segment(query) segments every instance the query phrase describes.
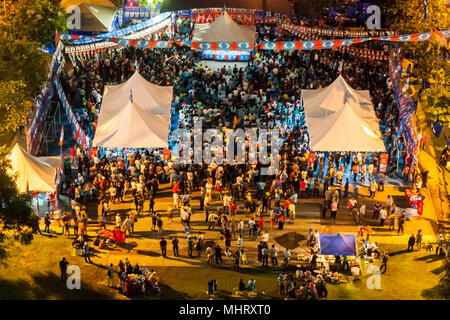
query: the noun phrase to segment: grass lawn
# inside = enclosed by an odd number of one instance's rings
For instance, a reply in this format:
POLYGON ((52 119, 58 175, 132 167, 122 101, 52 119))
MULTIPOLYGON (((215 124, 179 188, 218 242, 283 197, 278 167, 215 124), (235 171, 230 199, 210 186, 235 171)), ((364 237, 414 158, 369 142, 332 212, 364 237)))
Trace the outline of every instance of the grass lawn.
MULTIPOLYGON (((74 256, 70 246, 70 240, 58 236, 54 237, 36 235, 31 245, 22 245, 7 237, 2 246, 8 250, 9 256, 0 263, 0 299, 125 299, 116 289, 105 288, 106 267, 86 264, 83 258, 74 256), (59 280, 59 261, 64 255, 70 263, 79 265, 81 269, 81 282, 82 290, 68 290, 63 282, 59 280)), ((338 285, 328 284, 329 299, 414 299, 443 298, 433 294, 444 271, 442 260, 429 253, 404 253, 404 247, 390 245, 387 249, 391 252, 387 273, 381 275, 381 290, 369 290, 366 285, 367 276, 363 276, 361 281, 338 285)), ((206 293, 208 280, 216 279, 218 287, 216 299, 232 299, 233 289, 237 287, 241 277, 246 282, 253 276, 256 280, 256 287, 259 294, 258 299, 279 299, 276 280, 279 270, 269 268, 269 272, 263 271, 258 267, 254 268, 248 267, 236 272, 231 266, 215 267, 209 266, 203 261, 201 267, 173 267, 167 266, 155 268, 159 276, 161 291, 158 299, 208 299, 206 293)))

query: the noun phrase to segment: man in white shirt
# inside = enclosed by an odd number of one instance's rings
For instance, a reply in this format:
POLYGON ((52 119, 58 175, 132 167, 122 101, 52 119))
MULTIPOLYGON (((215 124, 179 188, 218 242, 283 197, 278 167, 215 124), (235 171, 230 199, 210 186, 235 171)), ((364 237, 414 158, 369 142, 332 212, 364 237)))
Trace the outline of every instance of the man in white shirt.
POLYGON ((277 249, 273 243, 272 246, 269 250, 269 254, 271 259, 272 265, 273 266, 278 266, 277 255, 278 257, 278 251, 279 253, 278 247, 277 249))
POLYGON ((254 227, 256 223, 253 219, 254 218, 250 218, 249 222, 248 220, 249 230, 249 237, 252 238, 254 237, 254 227))
POLYGON ((384 207, 380 210, 379 214, 380 212, 380 226, 384 226, 384 221, 386 220, 387 216, 387 211, 384 207))
POLYGON ((287 247, 283 253, 284 261, 284 265, 282 266, 287 267, 288 265, 291 254, 288 248, 287 247))

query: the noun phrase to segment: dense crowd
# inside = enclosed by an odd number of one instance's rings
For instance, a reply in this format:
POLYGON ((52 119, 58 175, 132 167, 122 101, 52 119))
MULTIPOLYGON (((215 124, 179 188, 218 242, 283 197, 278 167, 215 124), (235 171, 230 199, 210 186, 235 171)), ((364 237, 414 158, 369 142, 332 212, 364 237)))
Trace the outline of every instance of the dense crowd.
MULTIPOLYGON (((162 255, 166 256, 167 242, 160 213, 154 211, 160 184, 170 183, 174 203, 168 209, 170 220, 179 211, 181 226, 185 233, 189 257, 195 250, 199 256, 205 248, 209 263, 222 264, 222 255, 234 260, 236 268, 247 263, 248 259, 242 244, 244 229, 252 240, 265 234, 267 217, 271 228, 282 230, 286 222, 295 220, 295 210, 298 199, 323 196, 322 215, 326 218, 327 210, 331 210, 331 219, 335 219, 341 198, 349 199, 348 207, 355 223, 365 230, 366 204, 358 204, 349 194, 350 181, 367 183, 371 198, 384 183, 379 173, 379 158, 377 154, 354 153, 313 153, 308 151, 309 139, 301 97, 301 89, 317 89, 331 84, 340 73, 353 88, 369 90, 382 130, 390 158, 389 166, 393 172, 396 166, 396 154, 405 149, 401 142, 398 149, 395 142, 398 114, 390 88, 387 65, 335 50, 279 52, 258 51, 252 62, 245 67, 236 65, 212 71, 199 63, 198 54, 182 47, 175 46, 170 49, 149 50, 129 47, 100 52, 98 62, 96 58, 79 60, 72 72, 64 72, 61 76, 64 90, 83 129, 92 137, 95 131, 105 85, 125 82, 138 68, 143 77, 154 84, 174 86, 174 99, 172 109, 173 126, 171 132, 178 128, 192 130, 196 121, 202 121, 203 129, 263 128, 280 130, 280 168, 270 176, 259 176, 261 164, 187 165, 177 163, 158 150, 140 149, 86 149, 74 146, 65 158, 63 181, 58 193, 68 195, 72 200, 72 217, 75 221, 78 242, 73 244, 87 251, 83 238, 86 234, 87 218, 84 207, 90 200, 99 200, 103 211, 98 218, 99 226, 106 229, 106 220, 112 218, 116 228, 132 234, 137 216, 147 211, 152 215, 152 230, 158 230, 162 255), (206 243, 201 234, 196 235, 190 223, 194 191, 200 191, 199 206, 209 230, 218 228, 224 243, 206 243), (111 216, 110 204, 123 202, 128 197, 133 197, 135 210, 131 214, 111 216), (231 239, 238 239, 238 248, 234 253, 231 249, 231 239), (236 216, 239 210, 249 216, 246 222, 236 216), (219 207, 211 205, 215 198, 223 204, 219 207), (148 200, 148 210, 143 207, 148 200)), ((323 276, 311 277, 313 269, 279 276, 280 293, 305 299, 327 296, 323 276)), ((393 219, 398 218, 399 231, 403 232, 404 214, 397 213, 391 198, 384 204, 377 203, 373 211, 382 226, 393 219)), ((257 25, 258 38, 268 40, 288 40, 295 37, 273 24, 257 25)), ((258 246, 258 261, 267 267, 269 256, 273 266, 278 265, 278 249, 262 241, 258 246)), ((143 274, 141 268, 132 271, 120 267, 121 284, 131 286, 129 274, 143 274)), ((312 257, 318 252, 316 231, 308 239, 312 257)), ((174 255, 178 255, 178 238, 171 237, 174 255)), ((286 267, 289 261, 290 251, 286 249, 282 254, 286 267)), ((150 289, 158 286, 146 277, 150 289)), ((384 49, 383 45, 374 43, 371 48, 384 49)), ((421 178, 415 167, 414 181, 421 178)), ((171 134, 171 146, 177 142, 171 134)), ((183 32, 189 32, 189 27, 183 26, 183 32)), ((411 164, 404 154, 406 165, 411 164)))

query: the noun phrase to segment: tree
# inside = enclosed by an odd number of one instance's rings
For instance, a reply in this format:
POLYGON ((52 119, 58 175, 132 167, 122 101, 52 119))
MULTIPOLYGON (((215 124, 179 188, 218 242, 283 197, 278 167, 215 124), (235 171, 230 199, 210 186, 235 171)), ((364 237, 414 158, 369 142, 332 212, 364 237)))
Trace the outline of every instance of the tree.
POLYGON ((15 132, 22 126, 26 124, 26 117, 31 107, 33 101, 24 82, 20 81, 0 81, 0 137, 7 135, 8 133, 15 132))
MULTIPOLYGON (((400 44, 403 52, 409 57, 415 58, 414 75, 419 78, 428 79, 430 78, 432 87, 423 93, 424 103, 424 110, 430 120, 436 120, 436 116, 446 125, 450 125, 450 111, 448 107, 450 98, 450 94, 447 87, 447 82, 450 75, 450 64, 445 61, 443 56, 448 56, 448 50, 440 41, 438 36, 434 35, 430 41, 416 42, 404 42, 400 44)), ((407 34, 429 32, 436 30, 445 30, 450 29, 450 14, 443 0, 428 1, 427 20, 424 22, 424 8, 422 0, 396 0, 390 10, 392 14, 392 28, 398 34, 407 34)))
POLYGON ((37 42, 44 45, 49 46, 53 43, 55 35, 55 31, 63 32, 67 32, 66 14, 59 4, 48 0, 19 0, 14 3, 15 11, 15 15, 11 22, 13 26, 16 39, 26 39, 37 42))
POLYGON ((10 165, 5 156, 4 150, 2 150, 0 157, 0 221, 6 226, 15 228, 27 226, 37 231, 39 218, 34 214, 30 204, 30 197, 26 194, 20 194, 17 189, 15 181, 15 177, 9 174, 10 165))

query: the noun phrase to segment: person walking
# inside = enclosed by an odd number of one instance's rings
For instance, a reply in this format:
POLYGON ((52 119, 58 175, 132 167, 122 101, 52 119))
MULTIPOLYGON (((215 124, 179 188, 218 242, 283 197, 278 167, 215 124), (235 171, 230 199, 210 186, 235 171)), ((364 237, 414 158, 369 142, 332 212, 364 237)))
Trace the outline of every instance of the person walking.
POLYGON ((415 238, 414 234, 412 234, 408 241, 408 246, 407 251, 413 251, 414 249, 415 242, 415 238))
POLYGON ((160 243, 161 253, 164 258, 166 257, 167 241, 163 238, 165 237, 162 237, 160 243))
POLYGON ((157 215, 157 220, 158 234, 159 238, 163 233, 163 222, 161 217, 158 213, 157 215))
POLYGON ((402 212, 402 214, 398 219, 398 230, 397 234, 400 234, 400 230, 403 236, 404 230, 404 224, 406 219, 405 216, 404 212, 402 212))
POLYGON ((387 268, 387 264, 389 257, 386 251, 384 251, 382 258, 382 263, 380 267, 380 274, 382 274, 386 272, 387 268), (381 270, 385 269, 384 270, 384 271, 381 270))
POLYGON ((173 252, 175 257, 179 256, 179 249, 178 247, 179 241, 176 236, 173 236, 172 243, 173 252))

